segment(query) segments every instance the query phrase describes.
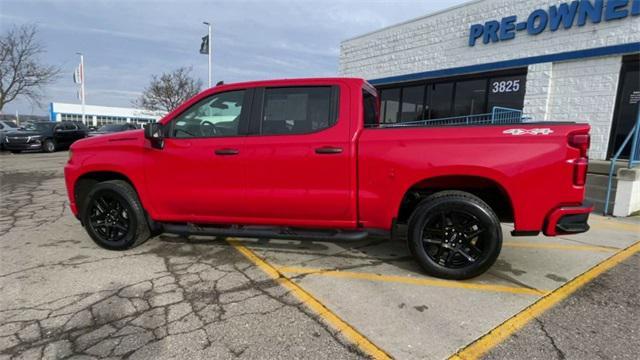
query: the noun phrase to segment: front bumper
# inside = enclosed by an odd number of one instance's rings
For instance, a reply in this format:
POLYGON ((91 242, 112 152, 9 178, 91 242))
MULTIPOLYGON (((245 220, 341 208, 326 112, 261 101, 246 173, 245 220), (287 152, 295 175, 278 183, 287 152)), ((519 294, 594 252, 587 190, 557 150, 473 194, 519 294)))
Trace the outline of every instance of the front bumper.
POLYGON ((581 206, 577 207, 562 207, 555 210, 548 216, 544 230, 544 234, 547 236, 554 236, 566 234, 576 234, 585 232, 589 230, 588 219, 589 215, 593 210, 593 206, 581 206))
POLYGON ((9 142, 5 141, 3 144, 4 148, 8 150, 41 150, 42 148, 42 144, 40 141, 34 142, 25 143, 23 142, 17 143, 19 142, 9 142))

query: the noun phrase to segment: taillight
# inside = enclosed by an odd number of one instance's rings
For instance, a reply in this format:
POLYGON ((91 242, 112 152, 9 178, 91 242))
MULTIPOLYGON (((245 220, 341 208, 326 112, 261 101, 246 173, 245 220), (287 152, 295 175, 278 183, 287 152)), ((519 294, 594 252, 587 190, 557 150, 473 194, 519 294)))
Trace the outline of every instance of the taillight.
POLYGON ((574 180, 573 178, 574 185, 580 186, 584 186, 586 182, 587 173, 588 167, 588 160, 585 156, 574 160, 574 180))
POLYGON ((574 185, 579 186, 584 186, 586 182, 587 173, 588 167, 588 152, 590 145, 590 135, 583 133, 579 133, 577 134, 570 134, 569 137, 568 142, 570 146, 579 150, 580 151, 580 155, 577 159, 573 160, 574 168, 574 174, 573 181, 574 185))
POLYGON ((590 146, 590 134, 571 134, 569 137, 569 145, 580 150, 580 155, 583 157, 587 157, 587 153, 590 146))

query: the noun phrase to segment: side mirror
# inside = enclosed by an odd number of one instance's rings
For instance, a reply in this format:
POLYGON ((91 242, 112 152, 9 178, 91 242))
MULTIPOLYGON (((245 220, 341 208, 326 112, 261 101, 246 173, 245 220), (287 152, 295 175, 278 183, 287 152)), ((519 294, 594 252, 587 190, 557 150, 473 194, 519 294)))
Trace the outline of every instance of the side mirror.
POLYGON ((164 126, 159 123, 151 123, 145 125, 144 130, 144 134, 145 138, 149 140, 152 147, 158 149, 162 149, 164 145, 164 126))

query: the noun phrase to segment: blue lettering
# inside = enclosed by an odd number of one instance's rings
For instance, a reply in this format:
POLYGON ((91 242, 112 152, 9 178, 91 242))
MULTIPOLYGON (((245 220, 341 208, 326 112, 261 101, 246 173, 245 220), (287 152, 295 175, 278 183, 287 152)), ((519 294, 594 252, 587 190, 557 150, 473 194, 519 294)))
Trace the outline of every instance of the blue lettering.
POLYGON ((469 41, 469 46, 475 46, 476 40, 482 36, 484 31, 484 26, 479 24, 476 24, 471 26, 470 30, 469 41))
POLYGON ((515 30, 516 28, 515 23, 517 20, 517 16, 510 16, 502 19, 500 26, 500 30, 499 35, 501 41, 508 40, 515 38, 515 30))
POLYGON ((601 22, 603 9, 603 0, 596 0, 592 6, 591 1, 587 0, 581 0, 578 12, 578 19, 577 26, 585 26, 587 17, 591 20, 592 23, 596 24, 601 22))
POLYGON ((557 6, 552 6, 549 8, 550 28, 551 31, 557 31, 561 23, 562 23, 565 29, 570 29, 573 25, 579 2, 574 0, 570 5, 564 3, 557 6))
POLYGON ((498 42, 499 40, 497 32, 498 32, 500 25, 500 23, 496 21, 487 21, 484 26, 485 30, 483 38, 483 42, 484 44, 488 44, 490 42, 498 42))
POLYGON ((640 14, 640 0, 634 0, 632 6, 631 15, 634 16, 639 16, 640 14))
POLYGON ((607 3, 605 15, 605 20, 607 21, 625 18, 628 16, 628 10, 622 9, 628 5, 628 0, 609 0, 607 3))
POLYGON ((527 23, 527 30, 530 35, 537 35, 544 31, 547 25, 548 21, 548 16, 547 12, 541 9, 539 9, 532 12, 529 17, 527 23), (536 26, 536 21, 538 23, 536 26))

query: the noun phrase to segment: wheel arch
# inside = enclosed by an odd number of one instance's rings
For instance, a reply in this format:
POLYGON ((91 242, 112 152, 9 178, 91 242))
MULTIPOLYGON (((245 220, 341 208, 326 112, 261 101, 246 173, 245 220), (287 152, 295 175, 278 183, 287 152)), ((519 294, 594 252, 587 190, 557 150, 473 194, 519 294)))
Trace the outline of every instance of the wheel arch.
POLYGON ((87 172, 78 177, 74 184, 74 197, 79 213, 82 213, 85 198, 93 186, 98 183, 111 180, 121 180, 127 182, 133 188, 141 202, 142 202, 139 190, 134 182, 130 177, 119 171, 107 170, 96 170, 87 172))
POLYGON ((406 188, 402 196, 395 213, 397 223, 406 223, 413 212, 418 205, 425 197, 438 192, 448 190, 456 190, 470 193, 478 197, 488 204, 494 210, 501 222, 511 222, 515 221, 514 209, 512 198, 503 183, 494 178, 485 175, 469 174, 455 174, 453 175, 442 175, 426 177, 414 182, 406 188))

